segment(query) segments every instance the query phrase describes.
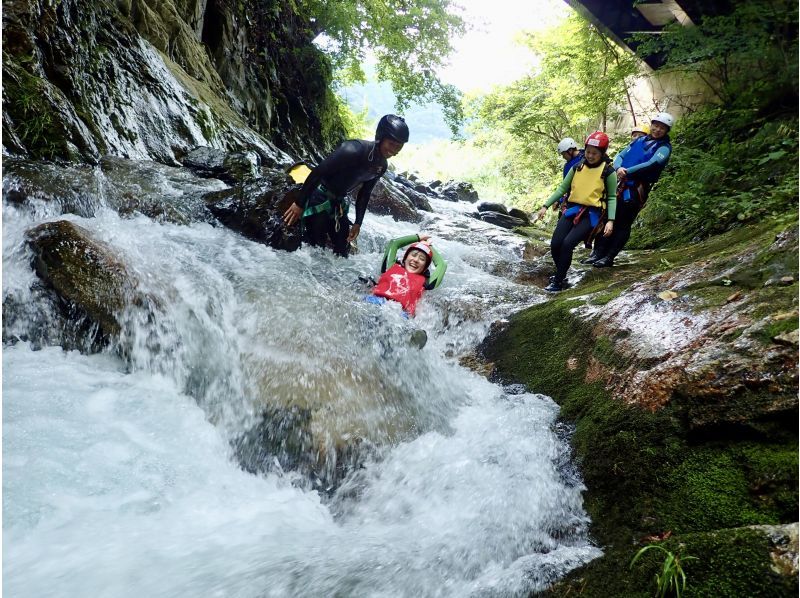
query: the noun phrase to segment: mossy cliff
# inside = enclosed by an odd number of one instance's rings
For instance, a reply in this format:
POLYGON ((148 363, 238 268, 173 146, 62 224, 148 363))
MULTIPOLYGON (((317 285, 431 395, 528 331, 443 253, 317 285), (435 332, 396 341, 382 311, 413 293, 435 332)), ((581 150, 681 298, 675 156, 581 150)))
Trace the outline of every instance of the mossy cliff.
POLYGON ((328 61, 312 44, 310 28, 296 13, 292 1, 266 0, 245 3, 228 0, 60 0, 53 2, 22 0, 3 6, 3 144, 9 153, 37 158, 95 161, 103 154, 149 159, 173 165, 195 146, 205 145, 233 151, 252 149, 268 162, 288 162, 287 152, 296 156, 318 156, 344 135, 335 98, 330 90, 331 70, 328 61))
POLYGON ((606 555, 571 574, 548 592, 552 595, 623 596, 652 596, 658 563, 653 551, 631 570, 628 563, 642 546, 666 538, 665 546, 700 558, 686 563, 689 596, 796 596, 798 571, 779 576, 781 557, 765 531, 754 526, 789 524, 797 522, 798 486, 797 402, 797 222, 793 214, 787 218, 770 220, 755 228, 741 228, 687 248, 633 253, 633 261, 610 269, 590 269, 577 287, 517 314, 491 333, 480 349, 498 378, 525 383, 530 390, 551 395, 561 406, 563 419, 575 424, 573 447, 586 484, 585 506, 592 519, 592 535, 606 555))

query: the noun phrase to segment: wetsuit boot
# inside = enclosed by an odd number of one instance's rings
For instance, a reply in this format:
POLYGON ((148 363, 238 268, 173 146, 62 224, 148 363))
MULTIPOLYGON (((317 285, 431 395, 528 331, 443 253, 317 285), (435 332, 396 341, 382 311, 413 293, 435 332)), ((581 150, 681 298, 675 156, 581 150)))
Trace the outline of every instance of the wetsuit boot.
POLYGON ((598 268, 609 267, 613 266, 614 257, 608 255, 599 259, 591 263, 593 266, 598 268))
POLYGON ((546 287, 543 289, 547 292, 555 293, 563 290, 567 287, 564 280, 555 279, 546 287))
POLYGON ((593 250, 589 256, 580 261, 581 264, 585 264, 587 265, 594 264, 598 260, 602 258, 597 251, 593 250))

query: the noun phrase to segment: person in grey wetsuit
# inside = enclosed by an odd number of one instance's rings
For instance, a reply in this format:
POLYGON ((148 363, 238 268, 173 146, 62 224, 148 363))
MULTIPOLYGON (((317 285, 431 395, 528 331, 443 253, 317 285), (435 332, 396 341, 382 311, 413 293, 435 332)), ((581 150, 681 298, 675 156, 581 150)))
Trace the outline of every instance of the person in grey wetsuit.
POLYGON ((304 228, 304 240, 312 245, 325 246, 330 241, 336 254, 346 258, 349 254, 350 242, 356 239, 360 231, 372 191, 379 178, 387 171, 387 159, 399 153, 409 138, 409 129, 402 117, 390 114, 382 117, 377 127, 374 141, 360 140, 349 140, 344 142, 308 175, 295 201, 285 212, 283 218, 286 225, 290 227, 302 219, 304 228), (347 216, 348 206, 347 195, 361 185, 356 198, 355 222, 351 223, 347 216))

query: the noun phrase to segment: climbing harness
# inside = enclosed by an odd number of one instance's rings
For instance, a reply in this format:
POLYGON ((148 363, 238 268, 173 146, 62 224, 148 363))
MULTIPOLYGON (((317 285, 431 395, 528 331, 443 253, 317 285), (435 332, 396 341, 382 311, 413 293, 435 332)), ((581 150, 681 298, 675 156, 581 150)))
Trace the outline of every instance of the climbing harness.
POLYGON ((323 185, 319 185, 314 193, 318 193, 326 199, 323 202, 315 205, 311 205, 306 208, 302 215, 302 219, 325 212, 328 212, 335 221, 335 229, 338 234, 340 227, 340 221, 349 209, 349 203, 345 197, 340 197, 324 187, 323 185))

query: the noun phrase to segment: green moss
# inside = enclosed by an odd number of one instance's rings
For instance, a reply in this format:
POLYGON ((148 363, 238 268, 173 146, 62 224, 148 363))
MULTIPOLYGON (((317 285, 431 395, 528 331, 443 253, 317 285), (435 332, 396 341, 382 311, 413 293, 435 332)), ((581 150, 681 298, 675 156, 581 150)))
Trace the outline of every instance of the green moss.
POLYGON ((59 155, 65 140, 65 132, 49 94, 49 84, 44 80, 31 74, 7 54, 3 52, 3 104, 12 122, 12 128, 32 157, 50 159, 59 155))
POLYGON ((777 336, 790 331, 797 330, 798 326, 798 320, 795 318, 788 318, 783 320, 779 320, 769 324, 755 333, 754 336, 764 343, 769 345, 774 342, 772 339, 777 336))
POLYGON ((196 120, 201 129, 201 131, 205 139, 210 142, 214 140, 215 136, 215 132, 213 116, 204 109, 199 107, 196 114, 196 120))
POLYGON ((672 489, 667 498, 658 507, 664 528, 679 533, 741 526, 764 523, 779 523, 771 515, 760 512, 757 506, 752 504, 747 477, 735 457, 729 451, 716 448, 700 448, 692 451, 686 459, 669 472, 665 484, 672 489))
POLYGON ((689 534, 671 540, 666 545, 674 547, 680 542, 685 544, 689 553, 701 557, 686 564, 688 583, 686 597, 731 598, 740 598, 744 596, 767 596, 782 597, 797 596, 798 588, 796 578, 780 576, 771 570, 770 543, 763 533, 750 529, 731 529, 707 533, 689 534))
MULTIPOLYGON (((506 329, 496 333, 483 350, 502 378, 525 383, 531 390, 551 395, 561 407, 561 417, 576 424, 572 441, 576 459, 587 487, 583 503, 592 520, 591 535, 605 550, 605 556, 574 572, 552 589, 550 595, 619 596, 649 596, 654 590, 651 569, 628 571, 628 564, 638 549, 637 542, 644 536, 669 531, 680 534, 695 534, 703 541, 696 547, 689 545, 689 553, 716 563, 732 551, 730 535, 709 531, 752 524, 786 523, 796 518, 797 494, 797 435, 783 421, 764 428, 761 441, 751 439, 760 433, 754 423, 747 438, 730 433, 722 440, 689 438, 685 422, 687 417, 706 417, 705 410, 722 408, 685 397, 654 413, 628 404, 611 394, 602 381, 587 382, 586 375, 590 356, 609 367, 625 366, 611 338, 593 338, 593 325, 570 312, 584 302, 575 296, 592 292, 600 293, 606 273, 600 273, 580 287, 512 316, 506 329)), ((685 595, 710 596, 715 585, 723 589, 723 595, 751 595, 751 578, 763 581, 770 576, 764 565, 763 541, 742 551, 741 571, 728 571, 723 567, 687 566, 697 585, 685 595)), ((747 390, 723 408, 735 419, 743 418, 762 401, 775 401, 773 393, 747 390)), ((718 286, 704 288, 727 296, 735 290, 718 286)), ((741 535, 736 543, 753 536, 741 535)))

